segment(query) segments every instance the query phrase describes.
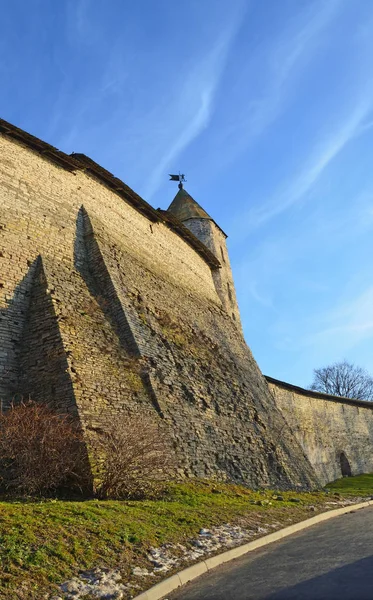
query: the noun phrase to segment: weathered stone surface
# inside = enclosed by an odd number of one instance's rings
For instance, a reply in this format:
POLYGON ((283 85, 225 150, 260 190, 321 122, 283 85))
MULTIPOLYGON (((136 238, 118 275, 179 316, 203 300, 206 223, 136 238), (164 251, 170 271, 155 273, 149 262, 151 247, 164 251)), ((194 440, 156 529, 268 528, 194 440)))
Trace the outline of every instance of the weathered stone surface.
POLYGON ((54 401, 59 408, 77 412, 85 429, 109 427, 119 412, 136 413, 146 412, 161 420, 165 435, 171 439, 178 459, 179 473, 188 476, 229 477, 256 486, 311 486, 316 484, 314 472, 275 404, 265 381, 242 336, 239 325, 225 309, 217 292, 213 272, 201 253, 166 223, 153 217, 149 208, 137 209, 83 168, 64 168, 29 147, 2 135, 0 142, 0 396, 6 405, 15 394, 29 395, 37 400, 54 401))
POLYGON ((325 484, 348 474, 345 470, 350 469, 350 474, 354 475, 373 472, 373 454, 372 450, 373 430, 373 402, 365 402, 350 400, 306 390, 272 379, 268 377, 270 388, 273 394, 277 407, 281 410, 295 437, 301 445, 313 467, 320 482, 325 484))
POLYGON ((194 218, 183 221, 184 225, 214 253, 219 259, 221 263, 221 268, 212 271, 213 280, 219 297, 225 310, 239 326, 241 322, 229 257, 226 244, 226 236, 223 232, 213 221, 204 219, 198 219, 194 218))

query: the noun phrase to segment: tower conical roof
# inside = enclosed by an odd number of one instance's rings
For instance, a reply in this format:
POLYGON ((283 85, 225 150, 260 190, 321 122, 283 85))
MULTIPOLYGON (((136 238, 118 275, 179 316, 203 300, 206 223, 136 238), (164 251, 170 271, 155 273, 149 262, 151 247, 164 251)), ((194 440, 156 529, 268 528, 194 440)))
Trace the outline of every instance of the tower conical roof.
POLYGON ((174 199, 167 210, 181 221, 196 218, 213 220, 206 212, 188 193, 184 188, 180 188, 174 199))

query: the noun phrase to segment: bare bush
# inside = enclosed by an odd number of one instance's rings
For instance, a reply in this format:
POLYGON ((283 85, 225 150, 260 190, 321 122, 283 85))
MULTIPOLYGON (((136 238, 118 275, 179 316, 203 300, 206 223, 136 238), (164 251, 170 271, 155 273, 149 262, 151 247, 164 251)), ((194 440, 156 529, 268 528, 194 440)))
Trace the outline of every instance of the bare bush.
POLYGON ((63 486, 73 487, 83 490, 88 484, 87 455, 81 432, 72 421, 70 416, 57 414, 45 405, 30 401, 17 405, 13 405, 7 412, 0 414, 0 484, 3 489, 14 494, 40 495, 47 494, 63 486))
POLYGON ((173 452, 170 446, 156 421, 148 417, 123 415, 116 418, 108 430, 102 431, 92 443, 93 469, 96 481, 96 495, 102 498, 125 499, 134 499, 155 497, 161 493, 174 468, 173 452))

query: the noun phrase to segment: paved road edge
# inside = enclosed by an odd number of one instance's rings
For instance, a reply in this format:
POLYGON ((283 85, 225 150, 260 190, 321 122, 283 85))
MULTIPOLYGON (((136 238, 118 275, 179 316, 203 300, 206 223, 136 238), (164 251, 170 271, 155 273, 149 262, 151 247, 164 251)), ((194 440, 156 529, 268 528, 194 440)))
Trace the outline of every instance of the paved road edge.
POLYGON ((290 535, 308 528, 323 521, 357 510, 365 508, 373 504, 373 500, 364 502, 325 512, 303 521, 299 522, 240 546, 235 547, 220 554, 206 559, 191 566, 162 581, 134 598, 132 600, 161 600, 165 596, 183 585, 216 567, 224 563, 239 557, 258 548, 262 547, 284 538, 290 535))

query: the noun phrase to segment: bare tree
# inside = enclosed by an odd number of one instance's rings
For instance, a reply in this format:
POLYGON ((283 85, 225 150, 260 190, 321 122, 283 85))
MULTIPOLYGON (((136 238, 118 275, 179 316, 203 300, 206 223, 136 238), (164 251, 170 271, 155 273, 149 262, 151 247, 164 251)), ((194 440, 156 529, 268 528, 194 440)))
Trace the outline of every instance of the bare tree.
POLYGON ((314 370, 314 379, 309 389, 329 394, 348 398, 364 400, 373 400, 373 378, 362 368, 354 365, 344 360, 344 361, 314 370))

